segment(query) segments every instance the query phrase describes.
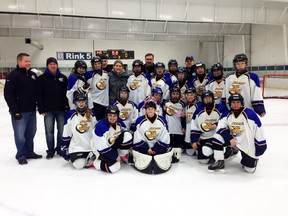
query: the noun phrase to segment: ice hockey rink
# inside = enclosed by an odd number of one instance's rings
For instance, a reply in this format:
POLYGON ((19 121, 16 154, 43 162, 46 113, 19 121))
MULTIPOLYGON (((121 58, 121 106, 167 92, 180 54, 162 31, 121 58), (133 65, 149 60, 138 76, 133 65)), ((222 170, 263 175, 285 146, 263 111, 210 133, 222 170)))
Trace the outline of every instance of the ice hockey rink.
POLYGON ((282 99, 269 99, 265 100, 267 115, 261 119, 264 126, 268 147, 267 151, 260 159, 256 173, 249 174, 242 171, 240 163, 240 156, 226 162, 226 174, 208 174, 206 165, 201 165, 193 158, 184 155, 178 164, 174 164, 169 172, 158 175, 148 175, 140 173, 128 165, 124 164, 119 172, 114 174, 108 174, 91 168, 78 171, 73 168, 71 164, 56 156, 51 160, 46 160, 46 146, 43 122, 43 117, 37 114, 38 127, 35 139, 35 152, 44 155, 43 159, 29 160, 28 165, 20 166, 14 158, 16 151, 9 113, 1 90, 0 103, 0 197, 0 216, 52 216, 75 215, 123 215, 127 216, 158 215, 177 215, 181 216, 194 215, 224 216, 228 215, 241 216, 245 215, 270 216, 288 216, 287 194, 288 190, 288 159, 287 155, 288 149, 286 134, 288 130, 288 117, 287 112, 288 100, 282 99))

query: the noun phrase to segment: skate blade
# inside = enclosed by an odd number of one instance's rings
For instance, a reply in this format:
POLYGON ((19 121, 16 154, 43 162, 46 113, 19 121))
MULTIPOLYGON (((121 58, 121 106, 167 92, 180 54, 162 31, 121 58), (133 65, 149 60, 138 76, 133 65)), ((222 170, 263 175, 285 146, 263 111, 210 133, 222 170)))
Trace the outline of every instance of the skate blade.
POLYGON ((225 170, 224 168, 222 169, 210 170, 208 169, 209 174, 210 173, 219 174, 225 174, 225 170))

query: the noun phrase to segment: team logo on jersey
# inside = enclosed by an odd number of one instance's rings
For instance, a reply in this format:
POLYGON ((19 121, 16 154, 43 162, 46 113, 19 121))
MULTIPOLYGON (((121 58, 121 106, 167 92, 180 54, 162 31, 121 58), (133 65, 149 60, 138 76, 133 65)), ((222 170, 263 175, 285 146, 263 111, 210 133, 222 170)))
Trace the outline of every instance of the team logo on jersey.
POLYGON ((187 123, 191 121, 192 119, 192 115, 188 113, 186 120, 187 123))
POLYGON ((96 87, 100 90, 102 90, 106 88, 106 85, 105 80, 100 80, 96 85, 96 87))
POLYGON ((204 86, 200 85, 196 88, 196 91, 197 95, 201 96, 204 90, 204 86))
POLYGON ((201 125, 202 130, 206 132, 210 131, 214 129, 214 125, 213 122, 217 121, 214 119, 206 119, 201 125))
POLYGON ((219 91, 215 90, 214 93, 214 99, 222 98, 222 91, 219 91))
POLYGON ((167 106, 166 113, 170 116, 177 114, 177 112, 174 107, 170 106, 168 108, 167 106))
POLYGON ((134 90, 140 87, 139 83, 140 82, 136 80, 134 81, 130 84, 131 91, 132 90, 134 90))
POLYGON ((120 119, 124 121, 130 117, 129 113, 127 112, 120 112, 119 117, 120 119))
POLYGON ((153 128, 149 128, 148 131, 147 131, 144 133, 146 138, 150 141, 154 139, 158 136, 158 134, 155 129, 154 131, 153 128))
POLYGON ((237 136, 238 136, 243 133, 244 130, 239 127, 241 126, 232 126, 231 128, 231 132, 234 137, 237 136))
POLYGON ((76 131, 77 131, 82 134, 89 130, 90 128, 90 127, 87 123, 86 121, 81 121, 80 123, 76 125, 76 131))

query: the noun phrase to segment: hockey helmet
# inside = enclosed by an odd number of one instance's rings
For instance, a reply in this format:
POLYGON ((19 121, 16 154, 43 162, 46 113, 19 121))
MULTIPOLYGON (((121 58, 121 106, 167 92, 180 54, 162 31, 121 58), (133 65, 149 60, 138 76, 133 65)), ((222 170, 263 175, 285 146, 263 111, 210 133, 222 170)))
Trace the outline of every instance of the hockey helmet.
POLYGON ((155 110, 156 108, 156 104, 157 104, 156 100, 152 97, 150 97, 146 100, 145 101, 143 107, 146 109, 150 107, 154 108, 155 110))
POLYGON ((229 104, 230 108, 231 106, 232 101, 240 101, 241 103, 242 108, 244 105, 244 99, 242 95, 238 93, 233 93, 235 94, 230 95, 228 99, 229 104))
POLYGON ((85 69, 86 71, 87 69, 87 65, 85 61, 81 60, 77 60, 74 65, 75 70, 77 71, 77 68, 81 67, 85 69))
POLYGON ((141 68, 142 68, 144 64, 143 63, 141 60, 137 59, 138 60, 134 60, 132 64, 133 69, 135 66, 141 66, 141 68))
POLYGON ((94 64, 95 63, 97 62, 102 63, 102 60, 100 56, 94 56, 91 60, 91 65, 93 68, 94 64))
POLYGON ((165 69, 165 64, 162 62, 158 62, 155 64, 155 68, 161 67, 165 69))
POLYGON ((190 87, 185 90, 185 94, 193 93, 196 94, 196 89, 194 87, 190 87))
POLYGON ((212 73, 217 70, 218 70, 222 71, 223 74, 223 66, 218 62, 219 63, 216 63, 212 64, 211 69, 211 73, 212 73))
POLYGON ((115 105, 110 105, 106 108, 105 113, 105 115, 107 119, 107 115, 110 114, 116 114, 119 118, 119 114, 120 112, 117 106, 115 105))
POLYGON ((205 69, 206 69, 206 65, 203 63, 205 62, 199 61, 197 63, 196 61, 195 68, 202 67, 205 69))
POLYGON ((83 101, 88 100, 87 94, 85 93, 83 93, 79 91, 75 91, 73 95, 73 103, 75 103, 77 101, 83 101))
POLYGON ((202 102, 204 105, 204 106, 210 104, 214 104, 214 96, 213 92, 209 90, 205 90, 205 92, 204 90, 201 96, 202 102), (211 97, 212 99, 212 103, 205 103, 204 100, 205 97, 211 97))
POLYGON ((233 61, 234 65, 236 62, 243 61, 247 64, 248 62, 248 58, 246 54, 242 53, 243 54, 238 54, 234 56, 233 61))
POLYGON ((176 86, 175 86, 170 90, 169 95, 170 93, 170 101, 173 102, 178 102, 180 100, 181 96, 181 90, 176 86), (175 93, 173 92, 177 92, 179 96, 178 98, 174 98, 172 97, 172 93, 175 93))
POLYGON ((178 67, 178 63, 176 59, 170 59, 168 63, 168 67, 170 67, 172 65, 176 65, 176 67, 178 67))
POLYGON ((154 87, 152 90, 152 95, 156 94, 157 93, 163 95, 163 92, 161 88, 159 87, 154 87))

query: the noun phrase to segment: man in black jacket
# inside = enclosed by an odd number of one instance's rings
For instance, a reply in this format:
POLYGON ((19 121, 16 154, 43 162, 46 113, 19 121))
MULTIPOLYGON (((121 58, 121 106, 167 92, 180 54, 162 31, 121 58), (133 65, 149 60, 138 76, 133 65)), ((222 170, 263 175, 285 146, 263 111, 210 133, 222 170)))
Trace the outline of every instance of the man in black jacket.
POLYGON ((44 116, 44 120, 46 140, 48 149, 46 159, 52 159, 56 150, 59 154, 62 140, 63 128, 64 126, 65 114, 68 109, 68 101, 66 96, 67 86, 67 77, 61 73, 58 67, 58 61, 53 57, 49 57, 46 62, 46 68, 43 74, 39 77, 38 82, 38 110, 40 114, 44 116), (55 121, 57 124, 57 143, 55 149, 54 129, 55 121))
POLYGON ((17 68, 12 71, 7 77, 4 89, 4 97, 9 108, 9 111, 11 115, 13 129, 14 131, 14 138, 17 149, 16 159, 17 159, 19 164, 23 165, 28 163, 26 159, 37 159, 43 157, 34 152, 34 138, 36 131, 36 122, 37 84, 37 77, 35 73, 30 70, 31 63, 30 62, 30 55, 26 53, 20 53, 17 57, 17 68))

